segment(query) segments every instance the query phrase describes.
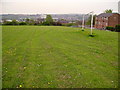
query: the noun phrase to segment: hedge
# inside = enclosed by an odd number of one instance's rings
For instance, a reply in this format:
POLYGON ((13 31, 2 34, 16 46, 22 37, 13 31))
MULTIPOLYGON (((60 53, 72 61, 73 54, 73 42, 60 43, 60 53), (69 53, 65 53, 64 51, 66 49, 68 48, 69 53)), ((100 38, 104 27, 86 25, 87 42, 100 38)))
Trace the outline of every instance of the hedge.
POLYGON ((118 25, 117 25, 114 27, 109 26, 105 28, 108 30, 119 32, 120 32, 120 24, 118 25))

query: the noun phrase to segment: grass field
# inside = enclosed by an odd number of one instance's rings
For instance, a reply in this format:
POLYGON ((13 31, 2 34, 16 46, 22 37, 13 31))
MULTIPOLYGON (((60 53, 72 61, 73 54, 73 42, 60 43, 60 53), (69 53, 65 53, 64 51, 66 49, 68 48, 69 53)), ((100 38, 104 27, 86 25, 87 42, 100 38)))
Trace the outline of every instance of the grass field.
POLYGON ((3 57, 2 55, 3 61, 3 88, 21 88, 19 87, 26 88, 113 88, 118 87, 118 33, 116 32, 104 31, 98 30, 94 30, 95 37, 89 37, 90 30, 86 29, 85 31, 81 31, 81 29, 79 28, 64 27, 44 26, 3 26, 2 36, 3 40, 3 57))

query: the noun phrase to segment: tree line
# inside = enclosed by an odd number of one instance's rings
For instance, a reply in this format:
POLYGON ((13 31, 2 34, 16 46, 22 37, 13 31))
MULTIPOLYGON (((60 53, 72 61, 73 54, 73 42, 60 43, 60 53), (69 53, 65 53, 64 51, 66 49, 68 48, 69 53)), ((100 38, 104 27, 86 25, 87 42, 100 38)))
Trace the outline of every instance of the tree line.
MULTIPOLYGON (((4 25, 38 25, 51 26, 69 26, 76 25, 72 23, 68 23, 64 24, 59 21, 55 21, 53 20, 51 15, 47 15, 46 18, 47 19, 41 20, 36 20, 30 19, 28 18, 23 21, 19 21, 15 20, 10 21, 4 20, 5 21, 1 24, 4 25)), ((78 23, 79 22, 75 23, 78 24, 78 23)))

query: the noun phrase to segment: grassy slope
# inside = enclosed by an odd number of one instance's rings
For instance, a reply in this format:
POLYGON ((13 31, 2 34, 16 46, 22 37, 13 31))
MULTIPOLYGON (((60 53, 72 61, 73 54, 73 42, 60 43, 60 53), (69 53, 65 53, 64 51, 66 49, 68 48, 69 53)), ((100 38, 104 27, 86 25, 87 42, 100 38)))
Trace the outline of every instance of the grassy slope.
POLYGON ((89 37, 88 35, 90 31, 88 30, 84 31, 84 32, 79 29, 80 28, 59 27, 55 27, 27 26, 4 26, 3 29, 3 87, 11 87, 15 88, 20 86, 25 87, 33 88, 34 87, 57 87, 62 88, 66 87, 69 88, 74 87, 79 88, 83 87, 83 88, 87 87, 94 88, 98 87, 101 88, 109 87, 110 88, 117 87, 118 79, 117 81, 118 75, 117 69, 118 63, 117 59, 118 57, 118 36, 116 32, 111 32, 105 31, 93 30, 96 35, 95 37, 89 37))

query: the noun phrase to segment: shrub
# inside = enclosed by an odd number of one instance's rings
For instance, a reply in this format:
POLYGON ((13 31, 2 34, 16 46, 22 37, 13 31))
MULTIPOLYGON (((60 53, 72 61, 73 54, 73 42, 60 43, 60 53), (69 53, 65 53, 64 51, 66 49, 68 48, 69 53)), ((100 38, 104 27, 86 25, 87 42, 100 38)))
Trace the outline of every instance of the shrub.
POLYGON ((118 25, 116 25, 115 28, 116 32, 120 32, 120 24, 118 25))
POLYGON ((19 25, 19 22, 15 21, 17 20, 14 20, 10 21, 6 21, 5 20, 4 25, 19 25))
POLYGON ((115 28, 110 26, 106 27, 107 30, 115 31, 115 28))
POLYGON ((50 23, 49 23, 45 21, 46 22, 41 23, 43 24, 41 25, 50 26, 50 23))
POLYGON ((6 23, 5 21, 3 25, 13 25, 12 22, 8 21, 6 21, 6 23))
POLYGON ((15 20, 12 20, 12 24, 15 25, 19 25, 19 22, 15 20))
POLYGON ((66 23, 61 25, 65 26, 74 26, 76 24, 72 23, 66 23))
POLYGON ((27 25, 27 23, 25 22, 20 22, 19 25, 27 25))

